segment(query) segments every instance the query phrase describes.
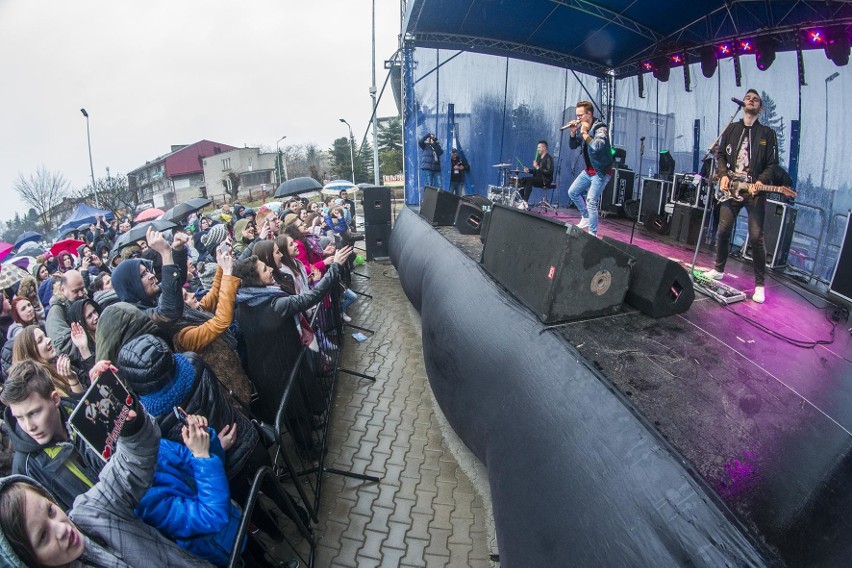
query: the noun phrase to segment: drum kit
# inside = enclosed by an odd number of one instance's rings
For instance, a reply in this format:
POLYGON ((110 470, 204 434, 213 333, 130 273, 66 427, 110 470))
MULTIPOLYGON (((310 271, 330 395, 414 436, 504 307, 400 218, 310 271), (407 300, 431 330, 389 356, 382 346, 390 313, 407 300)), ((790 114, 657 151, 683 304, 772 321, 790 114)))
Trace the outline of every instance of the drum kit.
POLYGON ((492 167, 499 170, 499 186, 489 185, 489 193, 488 197, 492 202, 524 210, 528 209, 528 204, 521 196, 519 190, 519 181, 521 176, 522 170, 516 169, 510 169, 512 164, 506 163, 500 163, 492 165, 492 167))

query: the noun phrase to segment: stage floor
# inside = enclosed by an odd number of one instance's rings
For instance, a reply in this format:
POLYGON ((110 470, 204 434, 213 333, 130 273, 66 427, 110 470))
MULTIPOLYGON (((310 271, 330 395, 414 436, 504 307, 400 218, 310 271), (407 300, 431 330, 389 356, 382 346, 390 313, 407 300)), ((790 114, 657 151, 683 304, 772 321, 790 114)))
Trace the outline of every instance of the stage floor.
MULTIPOLYGON (((768 268, 764 305, 750 300, 754 285, 750 263, 731 257, 726 268, 725 283, 746 292, 748 299, 726 307, 696 291, 696 300, 686 313, 655 320, 625 305, 620 314, 558 325, 550 328, 571 344, 627 404, 677 451, 737 516, 790 566, 836 560, 838 541, 845 541, 850 521, 843 517, 852 499, 849 455, 852 448, 852 342, 847 321, 831 321, 834 310, 823 299, 768 268), (833 551, 820 559, 820 539, 833 551)), ((632 241, 635 245, 682 263, 689 270, 695 248, 637 227, 632 241)), ((438 227, 438 232, 478 263, 483 246, 478 236, 461 235, 454 227, 438 227)), ((598 234, 629 242, 632 222, 613 217, 602 220, 598 234)), ((696 267, 709 270, 714 262, 710 248, 700 251, 696 267)), ((559 210, 557 216, 565 222, 579 222, 576 209, 559 210)))

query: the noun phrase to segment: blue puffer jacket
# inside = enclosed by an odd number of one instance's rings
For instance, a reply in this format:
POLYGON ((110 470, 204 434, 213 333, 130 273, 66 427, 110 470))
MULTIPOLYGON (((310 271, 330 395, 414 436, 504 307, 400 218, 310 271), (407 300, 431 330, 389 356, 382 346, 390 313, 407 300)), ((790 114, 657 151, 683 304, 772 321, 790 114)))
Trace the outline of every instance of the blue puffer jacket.
POLYGON ((174 541, 181 547, 218 566, 227 565, 239 525, 241 512, 230 501, 228 484, 223 464, 224 452, 213 430, 209 429, 211 435, 210 452, 212 457, 204 459, 195 458, 184 445, 161 438, 153 484, 141 500, 135 511, 140 518, 174 541))
MULTIPOLYGON (((613 162, 613 157, 608 132, 608 128, 606 123, 600 120, 595 120, 589 131, 589 135, 592 139, 588 146, 589 161, 599 177, 609 173, 613 162)), ((569 147, 573 149, 580 147, 584 142, 580 129, 578 128, 575 135, 569 139, 569 147)))
POLYGON ((341 234, 345 233, 349 228, 348 224, 345 218, 332 217, 329 215, 325 215, 324 218, 326 225, 332 229, 334 233, 341 234))

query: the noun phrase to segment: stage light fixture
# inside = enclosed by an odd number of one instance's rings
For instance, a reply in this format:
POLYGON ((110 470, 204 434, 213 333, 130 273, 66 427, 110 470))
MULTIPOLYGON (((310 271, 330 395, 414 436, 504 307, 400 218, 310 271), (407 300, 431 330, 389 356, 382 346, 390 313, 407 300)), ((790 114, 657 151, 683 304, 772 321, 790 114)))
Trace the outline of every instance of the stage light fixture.
POLYGON ((845 26, 838 26, 828 30, 826 40, 825 51, 826 57, 838 66, 844 66, 849 63, 850 51, 850 45, 845 26))
POLYGON ((725 42, 716 46, 716 58, 720 59, 733 56, 735 51, 733 44, 729 42, 725 42))
POLYGON ((826 45, 826 33, 824 29, 820 28, 814 28, 816 29, 805 30, 803 33, 806 43, 810 45, 810 46, 822 48, 826 45))
POLYGON ((762 37, 755 41, 755 59, 757 68, 762 71, 766 70, 771 66, 775 59, 776 55, 776 47, 774 38, 768 37, 762 37))
POLYGON ((668 57, 658 57, 653 62, 654 69, 653 74, 655 78, 662 82, 668 82, 670 75, 670 65, 668 57))
POLYGON ((685 62, 685 55, 682 53, 674 53, 669 58, 670 62, 670 66, 674 67, 675 66, 683 65, 685 62))
POLYGON ((738 49, 738 53, 743 54, 753 53, 755 50, 754 42, 749 39, 744 39, 739 41, 738 49))
POLYGON ((642 67, 644 71, 645 72, 653 72, 655 68, 652 62, 650 61, 645 61, 642 63, 642 67))
POLYGON ((713 46, 706 46, 700 49, 700 55, 702 74, 707 78, 711 78, 714 74, 718 65, 715 54, 715 50, 713 46))

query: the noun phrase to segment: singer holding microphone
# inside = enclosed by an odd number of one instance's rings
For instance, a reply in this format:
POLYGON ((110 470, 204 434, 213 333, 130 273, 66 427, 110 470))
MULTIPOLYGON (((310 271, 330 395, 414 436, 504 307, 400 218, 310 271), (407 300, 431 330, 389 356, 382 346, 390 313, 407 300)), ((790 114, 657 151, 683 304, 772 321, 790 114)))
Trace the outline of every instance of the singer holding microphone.
POLYGON ((544 140, 540 140, 537 145, 536 157, 532 164, 533 168, 524 168, 524 173, 531 173, 532 177, 527 177, 520 180, 521 187, 520 194, 524 201, 528 203, 533 187, 540 187, 544 188, 552 182, 554 169, 554 161, 552 157, 548 152, 548 143, 544 140))
POLYGON ((714 279, 722 279, 729 252, 731 236, 738 213, 745 207, 748 215, 748 236, 752 252, 755 287, 752 298, 755 303, 765 302, 764 280, 765 276, 765 247, 763 237, 763 229, 766 206, 766 193, 759 191, 760 185, 771 184, 775 167, 778 163, 776 132, 771 128, 758 122, 758 117, 762 107, 761 97, 755 89, 749 89, 742 101, 735 98, 731 100, 744 108, 744 116, 740 121, 730 123, 721 136, 716 153, 717 170, 716 175, 720 190, 727 192, 733 183, 750 183, 749 196, 740 201, 730 199, 721 203, 719 210, 719 223, 717 236, 715 268, 703 274, 714 279))
POLYGON ((575 178, 568 191, 569 196, 577 207, 582 217, 577 226, 582 229, 586 227, 591 235, 597 236, 598 224, 598 206, 601 194, 612 175, 613 158, 606 123, 594 117, 594 105, 587 101, 581 101, 576 104, 576 118, 563 126, 561 130, 570 129, 569 148, 574 149, 581 147, 585 164, 584 170, 575 178))

